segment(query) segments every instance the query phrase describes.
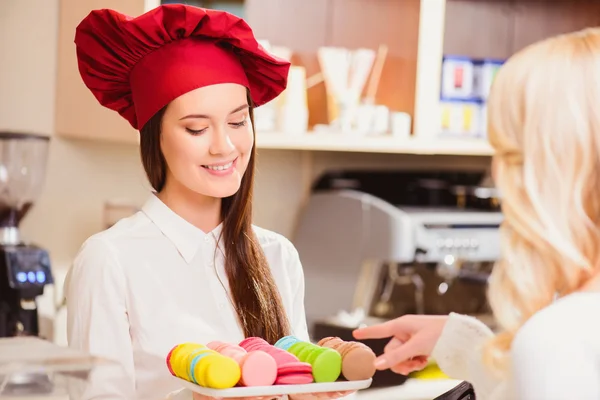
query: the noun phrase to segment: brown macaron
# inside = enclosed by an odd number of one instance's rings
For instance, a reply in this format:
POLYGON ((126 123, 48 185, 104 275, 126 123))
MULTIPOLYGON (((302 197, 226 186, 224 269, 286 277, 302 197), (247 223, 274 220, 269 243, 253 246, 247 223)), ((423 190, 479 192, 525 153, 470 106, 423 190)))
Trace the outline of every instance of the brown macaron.
POLYGON ((324 347, 328 347, 332 348, 333 343, 334 344, 343 342, 343 340, 338 337, 325 337, 318 342, 318 345, 324 347))
POLYGON ((372 378, 376 371, 374 364, 376 356, 374 352, 369 347, 362 343, 353 341, 344 341, 336 337, 328 337, 319 341, 319 346, 332 348, 340 353, 342 357, 342 374, 348 381, 363 380, 372 378))

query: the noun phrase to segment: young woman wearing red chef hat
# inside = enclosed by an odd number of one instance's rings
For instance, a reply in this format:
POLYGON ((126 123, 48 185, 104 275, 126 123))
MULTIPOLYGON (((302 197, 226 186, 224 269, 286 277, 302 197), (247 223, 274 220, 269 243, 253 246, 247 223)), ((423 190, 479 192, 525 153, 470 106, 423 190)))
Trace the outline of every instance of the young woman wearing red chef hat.
MULTIPOLYGON (((165 356, 174 345, 186 342, 206 343, 215 340, 237 343, 247 336, 259 336, 272 343, 290 333, 308 341, 304 307, 304 277, 298 254, 292 244, 282 236, 252 225, 252 195, 255 165, 253 109, 273 99, 286 88, 289 63, 270 55, 258 44, 249 26, 241 19, 228 13, 178 4, 161 6, 135 18, 107 9, 92 11, 77 27, 75 40, 80 76, 100 104, 117 112, 140 132, 141 159, 153 191, 140 212, 89 238, 83 245, 68 276, 66 286, 69 346, 120 362, 126 372, 109 380, 98 371, 80 398, 182 398, 192 399, 192 393, 177 386, 165 366, 165 356)), ((309 398, 340 398, 348 393, 330 393, 309 398)), ((295 400, 307 396, 289 396, 295 400)))

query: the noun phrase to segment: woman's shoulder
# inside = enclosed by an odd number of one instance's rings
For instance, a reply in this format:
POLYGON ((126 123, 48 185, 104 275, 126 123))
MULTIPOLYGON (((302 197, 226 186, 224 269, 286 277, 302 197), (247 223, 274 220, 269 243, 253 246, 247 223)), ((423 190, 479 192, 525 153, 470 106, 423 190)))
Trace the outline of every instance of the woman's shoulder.
POLYGON ((269 247, 274 247, 283 249, 288 250, 297 250, 294 246, 291 241, 280 233, 275 232, 268 229, 262 228, 260 226, 252 225, 252 228, 257 239, 263 249, 269 247))
POLYGON ((132 215, 121 219, 111 226, 95 233, 86 238, 79 249, 79 253, 98 250, 103 251, 115 246, 128 238, 135 238, 140 236, 140 234, 148 232, 148 220, 141 211, 132 215))
POLYGON ((544 343, 549 346, 562 345, 566 342, 576 345, 586 346, 595 343, 600 352, 600 346, 595 338, 600 337, 600 319, 595 317, 600 311, 600 293, 583 292, 569 295, 559 299, 550 305, 533 315, 518 331, 514 340, 513 351, 518 352, 524 349, 532 349, 544 343), (587 338, 592 338, 591 343, 587 338))
POLYGON ((65 279, 65 295, 73 290, 88 290, 92 286, 97 288, 109 285, 123 286, 124 278, 124 273, 118 256, 117 245, 122 227, 118 223, 109 228, 91 235, 81 245, 74 259, 65 279))
POLYGON ((263 228, 253 225, 253 230, 264 252, 266 253, 267 257, 271 254, 281 254, 287 257, 297 258, 298 256, 297 250, 291 241, 283 235, 274 231, 263 228))
POLYGON ((266 229, 259 227, 253 225, 253 230, 259 242, 271 269, 276 276, 284 277, 285 280, 293 281, 296 286, 304 281, 304 274, 303 269, 298 252, 292 242, 282 234, 266 229))
POLYGON ((123 218, 110 227, 101 231, 95 233, 86 238, 81 245, 75 257, 73 264, 73 268, 84 269, 96 269, 113 268, 118 262, 118 249, 123 246, 128 247, 127 238, 136 236, 136 232, 140 230, 140 217, 137 213, 129 217, 123 218))
POLYGON ((533 315, 518 331, 511 346, 511 368, 514 387, 520 398, 527 399, 565 399, 570 398, 600 399, 600 368, 597 363, 600 358, 600 320, 596 317, 600 309, 600 293, 576 293, 560 299, 533 315))

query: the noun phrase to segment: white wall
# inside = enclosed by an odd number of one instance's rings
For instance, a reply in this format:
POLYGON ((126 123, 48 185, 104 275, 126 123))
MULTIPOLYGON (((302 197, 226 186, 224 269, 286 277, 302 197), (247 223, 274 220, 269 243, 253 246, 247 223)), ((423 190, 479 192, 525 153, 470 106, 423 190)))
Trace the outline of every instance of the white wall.
POLYGON ((16 129, 48 134, 52 132, 54 124, 54 98, 58 26, 58 0, 1 0, 0 5, 0 129, 16 129))

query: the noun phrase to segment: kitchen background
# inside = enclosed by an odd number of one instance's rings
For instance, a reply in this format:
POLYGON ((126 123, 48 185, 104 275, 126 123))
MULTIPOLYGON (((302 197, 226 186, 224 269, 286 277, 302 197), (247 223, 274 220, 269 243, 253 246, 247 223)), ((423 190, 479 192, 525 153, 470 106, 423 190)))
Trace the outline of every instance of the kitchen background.
MULTIPOLYGON (((542 38, 600 23, 600 2, 593 0, 262 0, 196 1, 186 3, 228 10, 245 18, 265 45, 293 62, 288 91, 257 114, 258 170, 255 197, 255 224, 279 232, 296 243, 303 213, 311 198, 311 186, 324 172, 334 170, 373 171, 469 171, 486 176, 492 152, 485 140, 485 98, 496 67, 517 50, 542 38), (348 88, 341 78, 346 57, 333 47, 353 50, 354 75, 348 88)), ((160 0, 1 0, 0 5, 0 129, 48 135, 51 139, 45 183, 40 197, 21 225, 22 236, 49 250, 56 283, 48 287, 39 301, 43 336, 66 345, 64 309, 60 309, 62 281, 80 245, 89 236, 108 226, 107 206, 128 214, 145 201, 150 190, 139 161, 137 133, 114 113, 99 106, 80 80, 75 59, 73 40, 75 25, 93 8, 112 8, 135 16, 159 4, 160 0)), ((336 290, 355 292, 350 283, 336 290)), ((311 298, 311 305, 324 300, 311 298)))

